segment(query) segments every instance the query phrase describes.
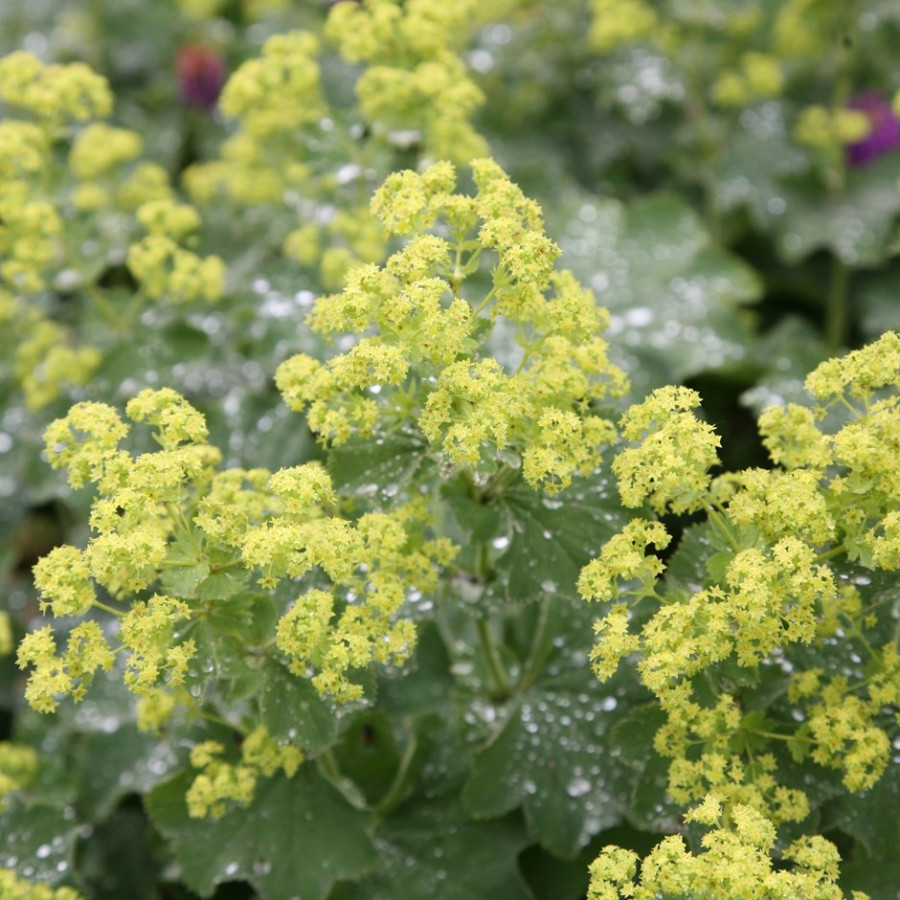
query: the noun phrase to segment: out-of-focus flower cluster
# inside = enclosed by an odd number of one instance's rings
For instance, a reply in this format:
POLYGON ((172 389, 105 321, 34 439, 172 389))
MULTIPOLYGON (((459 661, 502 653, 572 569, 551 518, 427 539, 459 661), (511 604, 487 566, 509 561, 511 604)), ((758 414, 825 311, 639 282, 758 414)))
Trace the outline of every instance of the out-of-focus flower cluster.
POLYGON ((28 53, 18 51, 0 60, 0 100, 13 114, 0 121, 0 316, 14 345, 12 369, 31 408, 44 407, 66 389, 86 384, 103 358, 97 346, 80 345, 72 329, 57 320, 60 293, 75 291, 116 332, 132 327, 144 299, 184 301, 219 299, 224 286, 224 264, 216 257, 202 258, 177 244, 185 233, 184 216, 159 214, 160 204, 173 206, 173 194, 166 172, 158 165, 141 161, 142 139, 134 132, 98 121, 112 112, 112 96, 105 80, 82 64, 46 65, 28 53), (120 264, 126 254, 133 274, 146 288, 122 310, 98 283, 107 265, 120 264), (83 246, 96 247, 98 261, 90 263, 81 258, 83 246), (129 249, 129 244, 138 237, 142 223, 153 233, 129 249))

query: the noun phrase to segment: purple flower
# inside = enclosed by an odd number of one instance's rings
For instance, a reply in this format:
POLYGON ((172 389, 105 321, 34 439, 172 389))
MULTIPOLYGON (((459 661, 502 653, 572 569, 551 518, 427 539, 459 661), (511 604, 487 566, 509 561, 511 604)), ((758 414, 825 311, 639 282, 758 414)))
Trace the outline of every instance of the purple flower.
POLYGON ((865 138, 847 147, 847 161, 849 165, 855 167, 867 165, 900 145, 900 122, 893 110, 891 103, 874 92, 866 92, 850 100, 847 108, 863 112, 869 120, 870 132, 865 138))
POLYGON ((215 51, 197 44, 186 44, 177 51, 176 65, 180 96, 185 103, 208 112, 215 106, 226 76, 226 66, 220 55, 215 51))

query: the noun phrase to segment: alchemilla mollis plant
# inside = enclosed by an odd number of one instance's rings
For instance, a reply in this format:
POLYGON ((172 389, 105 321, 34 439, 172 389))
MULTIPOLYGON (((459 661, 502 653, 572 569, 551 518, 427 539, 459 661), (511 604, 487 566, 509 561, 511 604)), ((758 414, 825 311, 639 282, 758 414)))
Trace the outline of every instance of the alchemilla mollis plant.
POLYGON ((287 2, 178 2, 130 12, 77 2, 55 25, 2 13, 27 38, 0 60, 0 310, 4 331, 0 468, 7 591, 0 615, 0 896, 15 898, 140 898, 642 900, 893 900, 897 895, 900 636, 900 322, 878 292, 893 277, 891 152, 890 82, 875 29, 884 11, 861 9, 815 18, 816 0, 769 7, 567 2, 552 10, 525 0, 451 4, 428 0, 365 0, 299 10, 287 2), (626 72, 668 72, 665 92, 646 73, 633 79, 649 131, 648 90, 678 109, 663 194, 632 200, 641 178, 609 197, 565 174, 579 153, 565 103, 551 116, 558 72, 522 82, 519 67, 543 55, 574 66, 572 107, 627 82, 626 72), (823 245, 826 300, 817 326, 781 309, 787 287, 814 269, 784 270, 817 245, 800 221, 818 201, 845 217, 823 245), (748 122, 785 120, 785 155, 766 173, 767 197, 729 195, 748 122), (526 140, 517 117, 541 109, 547 129, 526 140), (156 68, 169 53, 178 84, 160 81, 156 68), (766 265, 758 248, 771 238, 782 261, 766 265), (877 233, 864 207, 878 185, 877 233), (188 27, 190 44, 168 47, 188 27))

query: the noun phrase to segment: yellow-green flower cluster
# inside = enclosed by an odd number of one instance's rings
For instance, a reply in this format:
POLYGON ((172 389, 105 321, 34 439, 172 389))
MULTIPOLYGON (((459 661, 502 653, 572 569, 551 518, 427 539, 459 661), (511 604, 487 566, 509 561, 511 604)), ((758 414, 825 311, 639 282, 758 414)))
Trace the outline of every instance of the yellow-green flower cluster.
POLYGON ((658 19, 652 5, 642 0, 592 0, 592 9, 594 16, 589 34, 592 43, 599 51, 608 52, 623 44, 644 40, 652 37, 657 27, 658 19))
POLYGON ((29 882, 12 869, 0 868, 0 895, 6 900, 82 900, 82 895, 72 888, 68 887, 53 888, 46 884, 29 882))
POLYGON ((43 123, 55 127, 70 122, 83 122, 94 118, 107 116, 111 112, 113 99, 107 81, 81 62, 62 65, 46 65, 30 53, 19 51, 0 59, 0 100, 29 113, 43 123))
MULTIPOLYGON (((701 837, 702 851, 692 855, 680 835, 666 837, 642 860, 632 851, 613 846, 607 846, 591 864, 588 900, 654 900, 661 897, 688 897, 700 900, 723 898, 730 900, 795 900, 844 900, 845 895, 838 885, 840 856, 833 844, 819 836, 803 837, 790 844, 780 855, 793 865, 789 868, 774 865, 776 834, 773 823, 750 806, 736 805, 726 817, 715 795, 711 795, 688 816, 693 820, 713 827, 701 837)), ((852 900, 868 900, 865 894, 855 891, 851 895, 852 900)))
POLYGON ((801 468, 788 471, 773 469, 751 469, 717 478, 713 485, 713 493, 719 503, 727 502, 730 517, 738 524, 755 526, 767 542, 773 543, 790 535, 796 536, 815 546, 826 544, 834 538, 837 527, 822 489, 822 474, 820 469, 801 468))
POLYGON ((17 653, 17 665, 22 669, 31 667, 25 692, 25 698, 33 709, 41 713, 55 712, 61 697, 70 696, 77 701, 82 699, 93 678, 95 672, 99 670, 109 671, 114 663, 115 655, 96 621, 90 620, 75 627, 69 634, 66 650, 61 654, 57 654, 57 643, 50 626, 29 632, 20 642, 17 653))
POLYGON ((46 285, 46 270, 59 258, 59 240, 63 230, 61 218, 51 203, 33 197, 29 192, 27 182, 13 179, 0 186, 0 257, 4 260, 0 264, 0 277, 14 290, 21 292, 34 292, 46 285))
POLYGON ((618 479, 620 495, 625 506, 636 507, 647 501, 658 514, 668 510, 677 513, 693 512, 703 506, 709 486, 709 469, 718 463, 717 449, 721 444, 712 426, 697 419, 691 411, 700 405, 699 395, 689 388, 668 386, 655 391, 643 402, 631 407, 621 419, 622 436, 638 445, 620 451, 613 463, 613 471, 618 479))
POLYGON ((342 127, 334 122, 336 115, 326 102, 321 92, 318 37, 308 32, 296 31, 271 37, 264 45, 261 56, 243 63, 226 82, 219 103, 224 114, 238 121, 237 131, 221 146, 220 158, 189 167, 184 176, 184 184, 194 201, 201 205, 211 205, 223 194, 241 206, 254 207, 283 203, 286 190, 296 191, 310 188, 311 168, 302 161, 314 133, 321 142, 321 122, 328 122, 328 130, 342 127))
POLYGON ((317 37, 308 32, 297 31, 272 37, 265 43, 261 57, 247 61, 228 79, 220 98, 220 107, 226 116, 242 119, 244 130, 255 138, 264 140, 281 133, 289 132, 316 121, 326 112, 320 91, 320 69, 315 57, 320 49, 317 37))
POLYGON ((749 50, 742 55, 737 68, 722 73, 713 84, 711 90, 712 100, 723 107, 740 107, 756 101, 777 97, 783 91, 784 79, 778 59, 771 55, 749 50))
POLYGON ((280 769, 290 778, 295 774, 303 760, 303 753, 293 745, 274 741, 261 724, 241 743, 241 762, 232 764, 221 758, 225 753, 225 747, 218 741, 204 741, 191 750, 191 765, 203 771, 196 777, 188 790, 186 798, 189 815, 195 818, 221 818, 232 805, 247 806, 252 801, 258 779, 263 776, 270 777, 280 769))
MULTIPOLYGON (((825 361, 806 379, 806 388, 820 404, 816 412, 794 405, 765 412, 759 421, 763 439, 776 462, 795 468, 793 486, 798 491, 797 476, 807 485, 803 504, 822 513, 821 501, 816 501, 807 490, 818 480, 823 481, 822 495, 830 509, 817 530, 814 516, 795 511, 795 520, 808 522, 810 540, 818 542, 834 529, 834 539, 841 542, 851 557, 870 565, 893 570, 900 553, 900 536, 897 529, 896 505, 900 497, 900 478, 895 461, 900 443, 900 397, 885 392, 900 387, 900 336, 891 331, 873 343, 842 358, 825 361), (833 434, 823 433, 816 422, 834 405, 852 409, 852 419, 833 434), (799 469, 807 453, 806 469, 799 469)), ((778 491, 787 512, 794 502, 782 488, 778 491)))
POLYGON ((8 611, 2 610, 0 613, 0 656, 4 656, 10 654, 14 648, 14 643, 11 617, 8 611))
POLYGON ((130 270, 147 296, 155 300, 165 299, 177 304, 186 304, 203 301, 214 302, 220 300, 224 292, 226 269, 224 262, 216 254, 202 257, 180 246, 171 237, 154 231, 129 248, 127 262, 130 270))
MULTIPOLYGON (((396 617, 409 589, 433 591, 436 586, 436 564, 447 564, 456 552, 446 540, 429 541, 415 540, 416 521, 423 517, 419 506, 414 503, 388 514, 366 514, 355 524, 332 517, 312 518, 289 510, 297 502, 297 489, 292 487, 284 513, 247 532, 242 545, 244 563, 262 569, 264 585, 282 578, 299 578, 314 567, 320 567, 335 586, 330 590, 313 589, 299 596, 277 624, 276 646, 291 659, 291 670, 300 676, 316 669, 312 682, 319 691, 344 701, 360 698, 363 689, 347 677, 350 670, 363 668, 374 662, 379 664, 402 663, 414 648, 415 631, 411 621, 396 617)), ((320 483, 325 472, 314 466, 312 476, 320 483)))
POLYGON ((760 720, 752 713, 742 716, 734 697, 721 695, 713 707, 695 701, 688 685, 683 685, 662 699, 662 706, 669 718, 654 738, 654 748, 662 755, 671 759, 667 789, 677 803, 687 805, 700 800, 712 791, 727 810, 739 804, 761 811, 777 825, 803 821, 811 811, 804 791, 779 784, 776 777, 777 763, 773 754, 759 752, 744 756, 738 749, 750 743, 759 748, 760 720), (698 754, 697 745, 703 748, 698 754))
MULTIPOLYGON (((658 696, 675 687, 682 678, 690 678, 714 664, 734 656, 741 667, 754 668, 775 649, 795 643, 811 643, 819 634, 819 625, 824 619, 823 611, 838 600, 834 578, 827 566, 815 564, 815 550, 795 538, 785 537, 766 552, 753 548, 742 550, 733 557, 724 575, 722 587, 712 587, 663 606, 644 626, 641 635, 641 648, 645 655, 638 666, 643 682, 658 696)), ((587 568, 583 580, 590 584, 593 569, 587 568)))
POLYGON ((793 61, 803 58, 824 58, 837 35, 842 34, 846 24, 846 18, 840 10, 814 0, 786 0, 778 7, 773 26, 773 37, 776 51, 780 57, 793 61))
MULTIPOLYGON (((137 162, 142 142, 138 133, 91 120, 110 114, 113 100, 105 80, 80 64, 46 66, 28 53, 19 52, 0 59, 0 101, 24 118, 5 118, 0 124, 0 284, 4 285, 4 320, 9 322, 16 345, 12 367, 30 408, 39 409, 56 399, 66 389, 86 384, 102 359, 95 347, 76 345, 71 330, 45 315, 45 298, 31 296, 46 289, 61 272, 96 301, 95 311, 119 330, 123 324, 114 305, 104 302, 105 290, 92 284, 103 268, 77 271, 83 246, 94 244, 111 257, 125 250, 138 226, 133 214, 138 205, 171 200, 172 190, 165 172, 159 165, 137 162), (77 219, 71 228, 62 225, 77 219)), ((135 250, 136 266, 158 287, 159 281, 179 301, 202 295, 214 299, 221 293, 222 265, 218 260, 202 261, 180 249, 171 251, 169 260, 148 256, 146 247, 135 250)), ((177 239, 194 227, 181 210, 168 214, 150 209, 142 218, 149 230, 161 233, 163 223, 177 239)))
POLYGON ((764 412, 759 426, 776 468, 752 469, 708 479, 718 440, 691 412, 698 398, 684 388, 666 388, 628 410, 622 418, 622 436, 641 445, 624 449, 612 464, 624 503, 636 505, 647 498, 658 513, 708 510, 711 539, 718 552, 709 559, 709 578, 700 586, 663 583, 661 562, 646 549, 664 549, 669 539, 661 523, 636 519, 607 543, 599 556, 583 569, 577 588, 588 601, 616 601, 595 626, 597 640, 591 659, 599 678, 610 678, 624 657, 636 653, 641 681, 656 695, 668 719, 656 736, 656 750, 671 760, 668 790, 678 802, 689 803, 713 789, 729 810, 737 803, 755 807, 777 822, 803 818, 808 808, 806 797, 778 784, 773 756, 759 752, 774 741, 785 740, 795 755, 842 771, 847 789, 861 791, 875 784, 887 766, 891 742, 885 712, 898 702, 897 650, 869 639, 878 618, 856 587, 837 577, 827 561, 839 554, 873 568, 900 568, 900 492, 896 464, 900 440, 900 337, 890 332, 868 347, 820 365, 805 384, 820 406, 815 410, 794 405, 764 412), (755 680, 754 673, 778 659, 791 659, 794 646, 815 645, 823 651, 836 633, 866 649, 866 674, 826 678, 821 672, 799 670, 788 696, 802 708, 790 722, 778 724, 739 711, 740 692, 732 678, 755 680), (648 598, 659 606, 637 630, 630 607, 648 598), (820 424, 831 407, 840 407, 848 422, 829 435, 820 424), (710 699, 707 675, 717 684, 710 699))
POLYGON ((372 664, 401 663, 414 648, 415 634, 411 621, 396 618, 408 590, 432 591, 436 586, 437 565, 449 563, 455 551, 446 540, 426 541, 419 535, 425 518, 419 504, 412 504, 388 514, 371 514, 352 522, 333 515, 338 500, 324 467, 316 462, 275 472, 235 470, 217 475, 200 501, 194 521, 206 536, 238 551, 244 565, 261 573, 260 586, 272 589, 279 581, 299 579, 314 569, 321 569, 332 583, 330 589, 314 588, 300 595, 279 620, 275 637, 277 647, 289 658, 292 671, 302 678, 315 671, 312 681, 319 691, 343 701, 360 698, 363 689, 349 678, 350 671, 372 664))
POLYGON ((28 786, 36 773, 38 765, 38 757, 34 749, 28 746, 2 741, 0 745, 0 812, 4 808, 7 795, 28 786))
POLYGON ((895 646, 888 644, 872 651, 872 660, 864 691, 860 691, 861 685, 842 675, 826 679, 820 669, 807 670, 795 676, 789 689, 788 698, 805 706, 806 718, 800 737, 809 744, 799 743, 795 746, 795 755, 802 759, 808 746, 813 761, 842 771, 844 785, 851 791, 863 791, 875 785, 888 765, 891 751, 890 740, 884 729, 885 711, 897 707, 900 702, 900 656, 895 646))
POLYGON ((195 208, 189 205, 178 203, 169 198, 150 200, 143 204, 137 209, 136 216, 138 220, 148 233, 167 236, 177 241, 182 240, 190 235, 200 227, 201 221, 199 214, 195 208))
POLYGON ((92 181, 124 164, 137 158, 142 153, 142 140, 137 133, 129 130, 113 127, 101 122, 95 122, 82 129, 73 140, 69 154, 69 168, 75 177, 83 181, 92 181))
POLYGON ((284 612, 272 640, 299 677, 313 677, 316 688, 343 701, 361 697, 362 688, 350 680, 351 670, 406 660, 415 643, 413 623, 397 616, 409 590, 430 591, 436 588, 437 566, 449 562, 456 551, 446 540, 425 540, 426 517, 420 500, 389 514, 371 514, 353 522, 335 516, 338 498, 322 464, 312 463, 271 473, 263 470, 215 472, 221 454, 207 443, 205 418, 172 389, 145 390, 127 403, 127 418, 152 427, 160 450, 135 456, 119 448, 130 429, 113 408, 95 403, 78 404, 46 430, 47 454, 53 467, 66 468, 73 487, 92 481, 100 488, 89 518, 93 534, 84 550, 69 546, 56 548, 36 565, 35 578, 43 608, 56 616, 83 616, 95 606, 118 616, 118 646, 113 648, 94 621, 83 622, 70 633, 67 650, 59 656, 50 627, 31 632, 19 646, 19 666, 33 666, 26 695, 36 710, 53 711, 62 695, 82 696, 97 668, 109 669, 117 653, 124 654, 124 681, 142 700, 141 726, 156 730, 175 707, 172 696, 178 694, 197 651, 197 643, 182 634, 191 624, 215 612, 208 599, 174 597, 161 592, 142 598, 167 571, 184 569, 201 574, 255 570, 262 589, 273 589, 281 580, 299 580, 316 568, 331 584, 323 588, 321 577, 284 612), (129 605, 124 613, 101 600, 96 585, 129 605))
POLYGON ((163 672, 167 674, 168 684, 175 687, 183 684, 188 664, 197 651, 194 640, 186 640, 173 646, 172 642, 176 624, 191 617, 187 603, 160 595, 154 595, 146 602, 140 601, 134 604, 131 609, 122 619, 119 636, 123 647, 129 652, 124 681, 134 693, 140 695, 149 693, 157 684, 163 672))
POLYGON ((662 573, 664 566, 658 557, 645 555, 647 548, 652 545, 658 550, 665 549, 671 540, 662 523, 633 518, 620 533, 615 535, 605 543, 600 556, 582 569, 577 586, 581 596, 590 601, 612 600, 618 592, 617 582, 638 579, 647 594, 652 594, 656 580, 662 573))
POLYGON ((608 316, 570 273, 553 271, 559 249, 544 235, 540 211, 492 160, 477 160, 472 167, 477 192, 474 197, 455 193, 455 172, 448 162, 437 163, 421 173, 406 171, 392 174, 373 197, 372 210, 391 234, 414 236, 382 266, 366 265, 351 270, 341 293, 318 299, 309 320, 314 330, 324 333, 371 331, 350 350, 324 363, 301 354, 280 365, 275 379, 289 406, 300 411, 308 406, 309 424, 325 443, 342 444, 355 434, 371 434, 381 417, 416 418, 423 435, 457 467, 494 466, 497 453, 509 448, 521 453, 524 476, 532 486, 554 491, 566 486, 575 472, 588 473, 599 461, 599 447, 614 438, 612 424, 592 412, 592 405, 621 394, 627 385, 623 374, 608 361, 605 342, 597 336, 608 324, 608 316), (511 375, 493 358, 479 355, 486 324, 501 317, 516 329, 523 356, 511 375), (466 279, 475 273, 488 252, 494 257, 493 288, 485 297, 466 297, 466 279))
POLYGON ((75 547, 65 545, 53 549, 36 564, 33 571, 34 582, 42 598, 41 605, 42 613, 51 608, 53 617, 78 616, 85 614, 92 606, 96 598, 89 567, 82 553, 75 547))
POLYGON ((848 144, 858 142, 867 136, 871 128, 871 123, 863 111, 840 108, 830 110, 820 105, 813 105, 802 110, 794 130, 794 139, 801 144, 833 152, 848 144))
MULTIPOLYGON (((55 468, 66 468, 73 488, 94 481, 102 492, 93 505, 90 521, 94 534, 83 551, 69 545, 56 548, 35 565, 35 582, 41 596, 41 607, 56 616, 83 616, 93 607, 107 608, 98 598, 95 582, 120 599, 151 586, 170 552, 170 540, 183 523, 178 507, 193 487, 206 483, 220 455, 202 442, 206 432, 204 419, 171 390, 141 392, 128 406, 130 419, 155 425, 162 450, 133 457, 118 447, 130 430, 113 408, 95 402, 75 405, 67 417, 51 423, 45 435, 48 457, 55 468)), ((158 595, 135 603, 120 617, 119 646, 114 648, 94 620, 85 621, 70 632, 65 653, 56 655, 56 642, 49 627, 28 633, 18 648, 19 667, 34 666, 25 695, 36 710, 52 711, 63 694, 81 699, 96 669, 110 669, 117 652, 127 652, 125 681, 137 694, 151 689, 165 672, 170 685, 179 685, 195 649, 191 640, 172 645, 174 623, 189 616, 188 608, 179 601, 158 595)))
POLYGON ((0 179, 6 179, 39 173, 49 164, 50 137, 47 131, 34 123, 12 119, 0 120, 0 179))
POLYGON ((900 335, 896 332, 888 332, 876 341, 858 350, 853 351, 842 357, 828 360, 820 364, 806 379, 805 388, 824 408, 846 400, 861 401, 866 404, 875 399, 874 393, 881 388, 900 388, 900 335))
POLYGON ((428 154, 433 158, 448 158, 458 162, 466 162, 485 153, 487 146, 467 120, 484 101, 483 93, 468 76, 465 66, 456 54, 456 49, 470 33, 477 4, 471 0, 449 4, 436 0, 415 0, 401 4, 393 0, 364 0, 359 4, 341 2, 333 7, 326 25, 326 35, 337 44, 346 61, 369 63, 357 82, 356 90, 361 112, 377 128, 420 130, 428 154))
POLYGON ((65 388, 86 385, 102 359, 100 351, 92 346, 72 347, 70 343, 71 336, 62 326, 50 320, 23 313, 20 317, 20 323, 33 322, 27 330, 27 337, 18 344, 13 359, 13 370, 24 392, 26 404, 32 409, 40 409, 57 398, 65 388))

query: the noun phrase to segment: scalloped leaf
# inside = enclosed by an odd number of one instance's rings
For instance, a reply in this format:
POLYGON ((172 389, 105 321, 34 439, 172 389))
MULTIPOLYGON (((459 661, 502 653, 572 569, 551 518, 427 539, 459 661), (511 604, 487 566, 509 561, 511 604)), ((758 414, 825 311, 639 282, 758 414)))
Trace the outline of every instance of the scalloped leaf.
POLYGON ((527 838, 518 817, 508 817, 488 823, 473 821, 455 799, 429 801, 422 797, 419 802, 406 804, 381 827, 377 838, 383 861, 379 871, 358 884, 336 892, 335 900, 432 900, 436 897, 447 900, 527 900, 530 896, 518 871, 517 856, 527 843, 527 838))
POLYGON ((0 814, 0 833, 3 837, 0 847, 0 868, 14 869, 21 877, 32 881, 56 884, 67 878, 73 869, 75 844, 78 835, 79 823, 71 806, 63 810, 58 806, 41 803, 29 804, 19 796, 8 799, 6 807, 0 814))
POLYGON ((152 822, 171 843, 185 883, 203 897, 211 896, 217 884, 229 881, 248 881, 264 900, 325 900, 336 880, 358 878, 374 866, 378 855, 369 833, 370 816, 351 807, 332 785, 320 777, 312 765, 304 765, 292 779, 281 774, 260 780, 253 803, 246 809, 232 810, 219 820, 190 818, 184 798, 192 776, 185 772, 158 786, 147 796, 146 805, 152 822))
POLYGON ((312 752, 317 752, 329 746, 336 738, 338 722, 335 712, 320 696, 308 679, 292 675, 285 667, 272 659, 264 670, 260 699, 262 719, 272 737, 278 740, 288 740, 312 752))
POLYGON ((577 478, 569 488, 551 496, 534 490, 521 481, 508 488, 489 506, 480 505, 459 490, 445 491, 445 497, 463 534, 462 544, 488 543, 492 547, 493 565, 496 577, 470 596, 461 594, 469 609, 492 610, 508 608, 510 604, 531 603, 551 594, 577 601, 575 586, 581 570, 600 550, 606 540, 622 528, 633 515, 623 510, 619 502, 613 478, 606 470, 599 470, 589 477, 577 478))
POLYGON ((629 373, 635 395, 641 396, 659 386, 683 380, 704 371, 742 363, 754 341, 753 331, 739 306, 759 299, 763 287, 756 272, 732 253, 715 247, 702 221, 683 199, 666 193, 644 197, 627 204, 574 192, 562 198, 556 211, 551 211, 551 233, 561 235, 559 243, 564 250, 563 263, 592 287, 599 303, 610 311, 612 319, 608 337, 611 357, 629 373))
POLYGON ((592 673, 588 662, 592 613, 585 607, 557 601, 550 607, 547 633, 555 635, 545 662, 530 685, 513 699, 488 744, 478 754, 463 796, 467 807, 476 817, 496 817, 522 806, 530 835, 557 856, 572 857, 596 832, 620 823, 628 798, 614 762, 606 751, 611 730, 635 697, 645 696, 629 670, 602 685, 592 673))

